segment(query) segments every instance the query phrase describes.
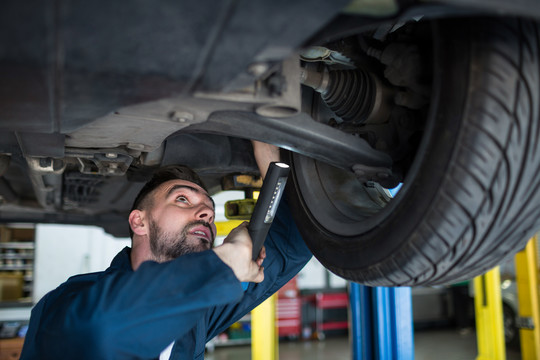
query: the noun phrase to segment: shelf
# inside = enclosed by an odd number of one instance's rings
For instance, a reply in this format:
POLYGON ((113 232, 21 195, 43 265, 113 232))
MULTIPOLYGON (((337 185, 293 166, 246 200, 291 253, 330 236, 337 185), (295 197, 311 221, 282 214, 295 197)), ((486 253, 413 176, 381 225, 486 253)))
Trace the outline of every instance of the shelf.
POLYGON ((14 304, 25 304, 27 307, 32 301, 34 274, 35 244, 35 228, 34 224, 10 224, 0 225, 0 288, 1 292, 0 303, 0 307, 12 306, 14 304))
POLYGON ((36 245, 32 242, 24 241, 26 242, 0 242, 0 249, 29 249, 34 250, 36 245))
POLYGON ((33 265, 0 265, 0 271, 16 271, 29 270, 33 270, 33 265))
POLYGON ((32 260, 34 259, 34 255, 33 253, 31 254, 26 253, 26 254, 19 253, 15 253, 11 254, 7 253, 5 254, 0 254, 0 260, 4 259, 5 260, 32 260))

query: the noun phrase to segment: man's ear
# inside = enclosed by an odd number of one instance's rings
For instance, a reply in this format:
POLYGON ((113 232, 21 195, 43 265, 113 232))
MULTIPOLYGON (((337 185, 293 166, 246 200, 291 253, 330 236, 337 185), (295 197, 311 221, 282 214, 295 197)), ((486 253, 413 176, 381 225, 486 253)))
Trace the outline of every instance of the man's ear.
POLYGON ((134 234, 144 236, 142 235, 147 235, 147 227, 144 220, 145 220, 144 215, 145 215, 144 211, 138 210, 133 210, 130 214, 128 219, 130 227, 134 234))

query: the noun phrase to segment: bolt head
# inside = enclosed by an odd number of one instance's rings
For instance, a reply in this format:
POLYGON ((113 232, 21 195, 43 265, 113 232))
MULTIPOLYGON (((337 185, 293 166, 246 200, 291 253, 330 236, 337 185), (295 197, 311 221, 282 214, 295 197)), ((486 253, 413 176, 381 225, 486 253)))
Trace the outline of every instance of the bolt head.
POLYGON ((181 123, 184 123, 189 122, 194 120, 194 115, 191 113, 183 111, 175 111, 171 113, 170 118, 173 122, 174 121, 181 123))
POLYGON ((259 62, 260 63, 255 63, 251 64, 248 68, 248 73, 256 77, 258 77, 264 74, 269 68, 268 64, 259 62))
POLYGON ((146 147, 142 144, 131 143, 127 145, 128 148, 134 150, 139 151, 143 151, 145 148, 146 147))

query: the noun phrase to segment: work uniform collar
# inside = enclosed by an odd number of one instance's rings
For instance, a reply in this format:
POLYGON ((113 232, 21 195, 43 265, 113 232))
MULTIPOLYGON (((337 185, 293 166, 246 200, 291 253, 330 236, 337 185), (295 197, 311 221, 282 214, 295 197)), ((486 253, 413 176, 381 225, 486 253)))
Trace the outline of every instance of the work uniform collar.
POLYGON ((131 253, 131 248, 126 246, 126 247, 117 254, 112 261, 110 267, 111 268, 126 270, 132 270, 130 255, 131 253))

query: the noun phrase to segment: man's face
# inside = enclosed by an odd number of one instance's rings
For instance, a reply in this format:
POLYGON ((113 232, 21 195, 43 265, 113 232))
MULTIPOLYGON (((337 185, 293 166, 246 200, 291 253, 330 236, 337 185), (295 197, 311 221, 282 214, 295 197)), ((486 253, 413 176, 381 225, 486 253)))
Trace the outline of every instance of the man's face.
POLYGON ((151 252, 156 261, 160 262, 169 261, 187 253, 198 252, 210 249, 215 239, 216 229, 214 222, 214 203, 205 190, 193 183, 183 180, 171 180, 159 186, 151 196, 153 196, 153 203, 148 212, 149 228, 149 237, 151 252))

